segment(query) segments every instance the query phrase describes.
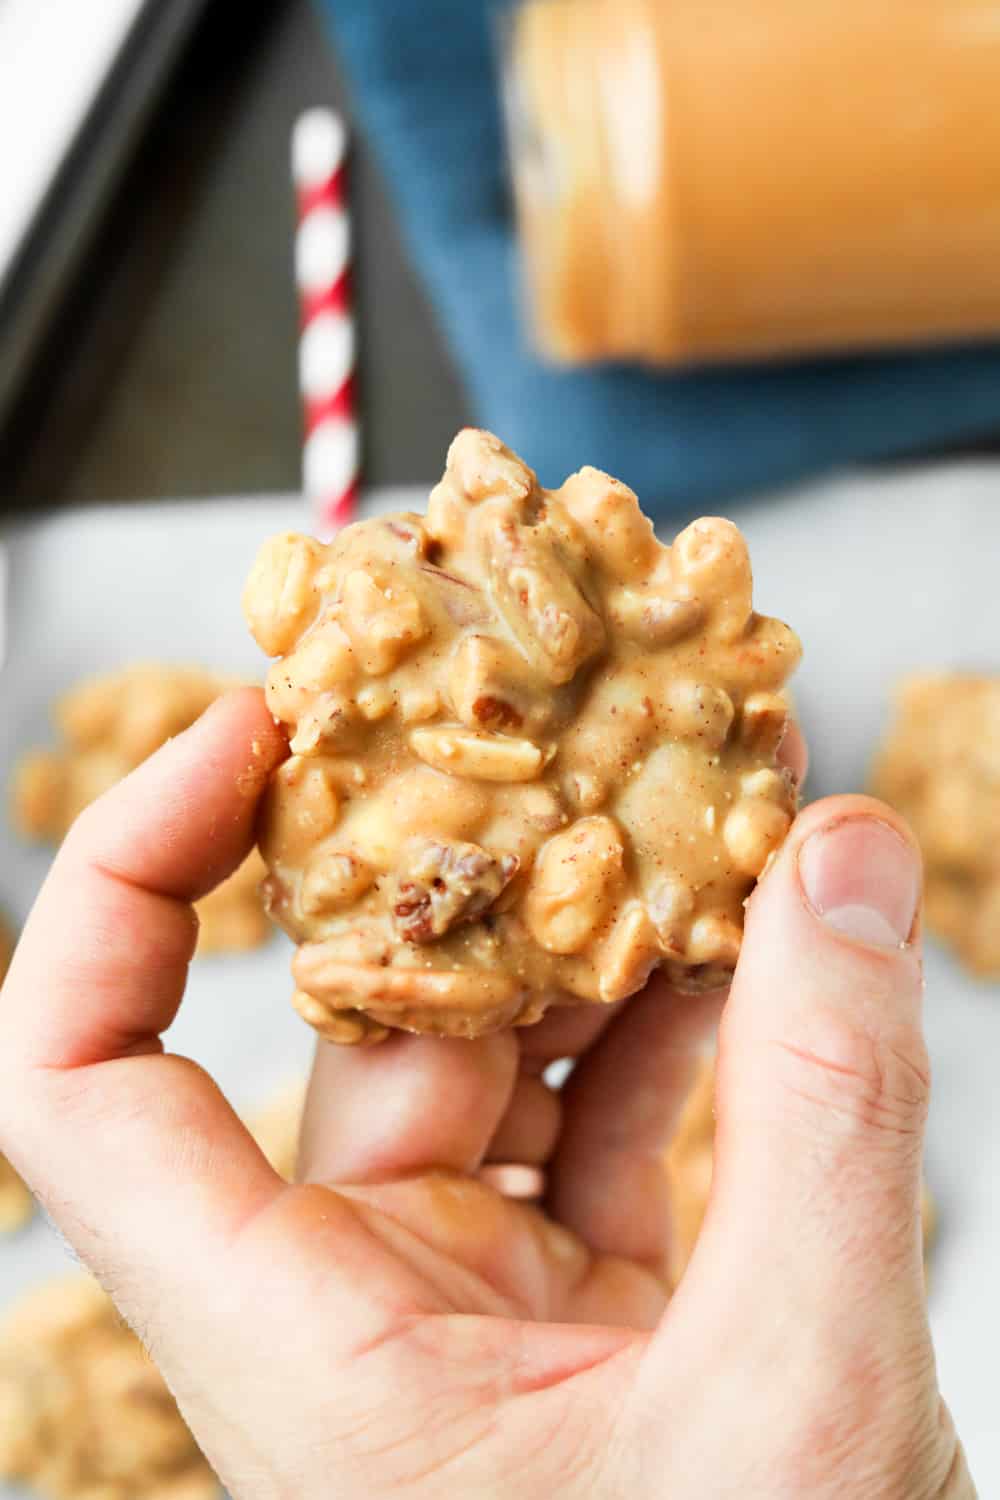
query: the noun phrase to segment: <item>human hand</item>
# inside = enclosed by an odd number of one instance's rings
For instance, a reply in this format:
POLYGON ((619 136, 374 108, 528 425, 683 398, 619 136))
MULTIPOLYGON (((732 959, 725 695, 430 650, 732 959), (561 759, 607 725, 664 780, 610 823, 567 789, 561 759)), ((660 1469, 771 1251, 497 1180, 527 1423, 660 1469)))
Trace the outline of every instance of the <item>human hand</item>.
POLYGON ((193 1062, 165 1053, 160 1037, 179 1007, 196 931, 190 905, 245 857, 264 780, 286 751, 256 692, 231 694, 82 817, 66 841, 26 929, 0 1002, 0 1144, 145 1340, 200 1442, 237 1500, 566 1496, 733 1500, 969 1500, 975 1491, 938 1388, 925 1312, 919 1222, 920 1155, 929 1084, 920 1020, 919 862, 909 836, 889 810, 860 797, 810 807, 750 904, 743 955, 723 1019, 718 1070, 717 1163, 709 1212, 690 1268, 669 1303, 670 1217, 661 1158, 717 999, 673 995, 657 983, 623 1007, 566 1011, 524 1031, 469 1042, 398 1036, 371 1050, 320 1046, 305 1119, 299 1186, 280 1181, 211 1080, 193 1062), (544 1209, 503 1198, 477 1175, 490 1159, 546 1167, 544 1209), (547 1060, 572 1053, 581 1060, 558 1099, 539 1079, 547 1060))

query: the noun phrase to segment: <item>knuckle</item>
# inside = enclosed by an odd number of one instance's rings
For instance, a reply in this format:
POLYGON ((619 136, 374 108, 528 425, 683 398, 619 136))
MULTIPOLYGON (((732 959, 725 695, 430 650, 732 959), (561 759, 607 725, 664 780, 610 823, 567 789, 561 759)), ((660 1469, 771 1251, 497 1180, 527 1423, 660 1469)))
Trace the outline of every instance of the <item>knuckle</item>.
POLYGON ((929 1102, 930 1081, 927 1049, 919 1027, 899 1027, 890 1035, 872 1035, 837 1018, 827 1017, 802 1044, 784 1039, 775 1043, 787 1062, 786 1083, 791 1093, 802 1103, 821 1110, 827 1122, 849 1133, 863 1131, 907 1141, 921 1136, 929 1102))

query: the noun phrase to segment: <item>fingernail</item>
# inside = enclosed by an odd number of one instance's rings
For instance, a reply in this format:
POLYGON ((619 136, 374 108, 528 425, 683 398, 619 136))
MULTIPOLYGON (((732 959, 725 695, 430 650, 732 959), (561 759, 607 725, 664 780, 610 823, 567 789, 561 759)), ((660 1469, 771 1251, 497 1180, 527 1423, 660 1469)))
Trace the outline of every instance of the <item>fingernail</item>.
POLYGON ((919 904, 921 887, 920 861, 914 849, 889 825, 872 818, 860 817, 831 825, 809 836, 799 852, 799 868, 803 891, 812 909, 827 925, 855 942, 887 948, 897 948, 909 942, 919 904))

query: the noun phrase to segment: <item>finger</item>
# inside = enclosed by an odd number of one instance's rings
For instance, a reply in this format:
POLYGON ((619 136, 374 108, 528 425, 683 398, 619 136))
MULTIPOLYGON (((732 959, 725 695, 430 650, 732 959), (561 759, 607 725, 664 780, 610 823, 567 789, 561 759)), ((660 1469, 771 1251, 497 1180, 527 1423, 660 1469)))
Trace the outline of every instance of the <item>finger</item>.
POLYGON ((396 1034, 372 1047, 343 1047, 319 1041, 304 1114, 299 1171, 304 1181, 329 1185, 366 1185, 440 1170, 473 1173, 481 1166, 499 1123, 507 1111, 517 1082, 517 1042, 509 1032, 474 1040, 396 1034))
POLYGON ((665 1277, 672 1259, 672 1219, 664 1155, 723 1004, 723 992, 695 996, 671 990, 663 979, 656 978, 635 998, 577 1066, 563 1090, 563 1131, 549 1170, 548 1209, 559 1222, 578 1233, 593 1251, 637 1261, 665 1277))
POLYGON ((928 1060, 921 1027, 922 983, 919 933, 920 859, 911 835, 896 814, 864 797, 849 797, 816 804, 800 817, 781 854, 750 902, 743 949, 721 1033, 717 1086, 716 1167, 708 1216, 682 1293, 695 1298, 710 1287, 715 1306, 743 1296, 762 1320, 791 1320, 810 1344, 819 1328, 868 1341, 869 1360, 880 1337, 896 1339, 903 1324, 922 1339, 924 1294, 920 1232, 921 1151, 928 1100, 928 1060))
POLYGON ((155 1264, 183 1277, 188 1260, 282 1186, 209 1078, 189 1062, 163 1056, 160 1034, 172 1021, 180 1000, 196 931, 188 903, 233 869, 249 851, 257 799, 269 772, 286 750, 256 691, 229 695, 84 814, 66 840, 25 929, 0 1002, 0 1142, 84 1258, 116 1277, 155 1264))
POLYGON ((517 1034, 524 1065, 530 1070, 543 1068, 551 1062, 564 1058, 576 1058, 592 1046, 621 1011, 625 1001, 614 1005, 576 1005, 566 1008, 553 1008, 537 1024, 518 1029, 517 1034))
POLYGON ((546 1162, 554 1150, 560 1135, 562 1119, 561 1098, 541 1078, 522 1070, 517 1079, 507 1109, 494 1134, 486 1154, 486 1160, 495 1163, 515 1163, 536 1166, 546 1162))
POLYGON ((257 803, 269 772, 287 751, 258 691, 247 688, 221 698, 192 729, 171 742, 80 816, 64 843, 24 931, 10 974, 7 1003, 0 1011, 0 1038, 5 1059, 25 1067, 76 1067, 154 1043, 174 1018, 182 993, 198 926, 190 905, 232 872, 249 851, 257 803))

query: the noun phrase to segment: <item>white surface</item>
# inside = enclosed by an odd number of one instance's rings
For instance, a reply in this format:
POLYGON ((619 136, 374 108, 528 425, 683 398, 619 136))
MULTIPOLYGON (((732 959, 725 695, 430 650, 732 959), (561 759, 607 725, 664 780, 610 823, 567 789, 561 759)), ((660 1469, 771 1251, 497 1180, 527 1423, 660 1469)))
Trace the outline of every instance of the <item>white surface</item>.
POLYGON ((0 0, 0 132, 3 190, 0 194, 0 278, 12 261, 52 181, 124 43, 148 0, 53 0, 0 0))
MULTIPOLYGON (((885 718, 892 681, 903 671, 930 666, 1000 667, 1000 465, 939 468, 888 479, 862 478, 734 513, 751 540, 760 608, 792 621, 807 647, 795 690, 813 750, 812 795, 859 788, 885 718)), ((234 671, 260 675, 263 662, 244 631, 238 603, 242 582, 259 540, 271 532, 308 524, 302 502, 260 499, 97 511, 63 516, 11 534, 11 627, 0 723, 0 775, 18 751, 45 740, 48 702, 82 674, 145 658, 195 660, 234 671)), ((997 1072, 1000 1059, 1000 988, 970 983, 943 953, 931 950, 928 966, 928 1028, 936 1075, 927 1171, 941 1210, 942 1234, 934 1253, 932 1309, 942 1379, 983 1497, 1000 1494, 1000 1422, 995 1399, 995 1349, 1000 1336, 1000 1113, 997 1072)), ((307 1062, 310 1036, 289 1008, 288 946, 277 938, 266 950, 243 958, 200 961, 170 1043, 210 1066, 239 1107, 252 1107, 307 1062)), ((64 1266, 66 1255, 43 1224, 0 1249, 0 1297, 64 1266)), ((49 861, 45 852, 26 850, 0 825, 0 903, 23 918, 49 861)), ((405 494, 379 497, 379 508, 421 508, 424 497, 405 494)))

